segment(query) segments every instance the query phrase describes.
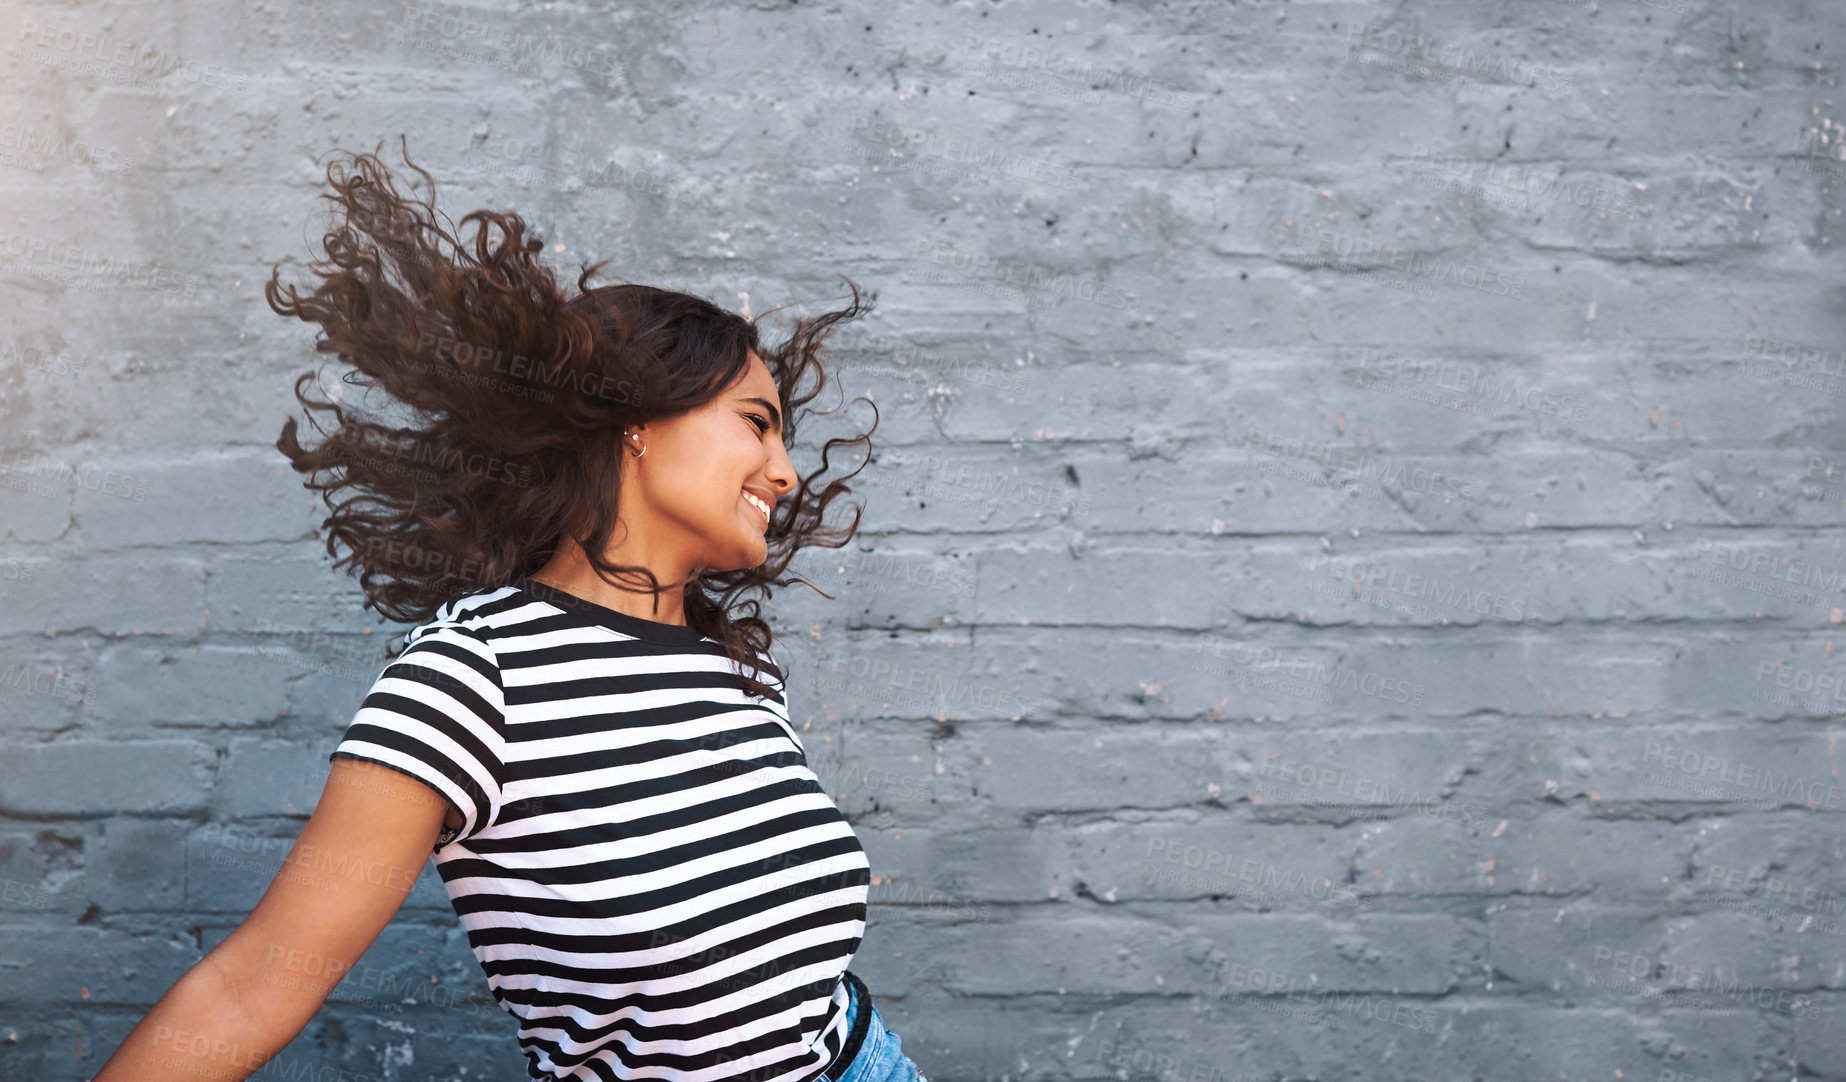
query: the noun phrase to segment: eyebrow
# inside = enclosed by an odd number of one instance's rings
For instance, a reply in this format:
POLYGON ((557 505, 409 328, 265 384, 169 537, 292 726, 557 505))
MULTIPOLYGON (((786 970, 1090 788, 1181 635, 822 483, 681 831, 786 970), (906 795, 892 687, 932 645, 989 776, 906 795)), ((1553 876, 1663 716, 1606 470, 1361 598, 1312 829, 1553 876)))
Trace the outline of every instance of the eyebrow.
POLYGON ((779 435, 782 429, 781 415, 776 405, 760 397, 748 397, 742 401, 759 404, 767 410, 773 428, 779 435))

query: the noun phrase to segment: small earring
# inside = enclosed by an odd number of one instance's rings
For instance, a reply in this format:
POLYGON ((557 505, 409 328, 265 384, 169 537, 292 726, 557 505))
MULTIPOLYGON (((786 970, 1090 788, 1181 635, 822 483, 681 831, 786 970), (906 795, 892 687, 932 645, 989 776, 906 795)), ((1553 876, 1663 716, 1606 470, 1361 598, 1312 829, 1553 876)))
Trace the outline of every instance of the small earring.
MULTIPOLYGON (((641 444, 641 449, 635 456, 637 459, 644 456, 646 448, 645 444, 641 444)), ((630 434, 630 438, 639 442, 640 438, 637 434, 630 434)))

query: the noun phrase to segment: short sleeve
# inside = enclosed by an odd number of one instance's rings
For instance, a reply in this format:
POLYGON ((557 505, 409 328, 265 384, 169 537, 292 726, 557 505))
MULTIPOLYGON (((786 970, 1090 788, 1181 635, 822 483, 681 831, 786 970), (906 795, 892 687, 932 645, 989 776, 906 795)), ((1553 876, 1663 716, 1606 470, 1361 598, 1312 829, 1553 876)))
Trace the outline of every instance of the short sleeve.
POLYGON ((757 677, 776 690, 775 694, 763 700, 763 707, 776 715, 805 761, 807 751, 793 725, 788 696, 787 668, 781 666, 771 653, 767 659, 784 674, 780 680, 772 679, 768 671, 760 666, 755 670, 757 677))
POLYGON ((368 692, 329 759, 345 757, 377 763, 420 780, 447 799, 464 817, 460 827, 443 826, 434 847, 439 850, 453 841, 470 839, 495 822, 501 808, 505 760, 504 690, 494 649, 478 635, 453 624, 429 627, 387 665, 368 692))

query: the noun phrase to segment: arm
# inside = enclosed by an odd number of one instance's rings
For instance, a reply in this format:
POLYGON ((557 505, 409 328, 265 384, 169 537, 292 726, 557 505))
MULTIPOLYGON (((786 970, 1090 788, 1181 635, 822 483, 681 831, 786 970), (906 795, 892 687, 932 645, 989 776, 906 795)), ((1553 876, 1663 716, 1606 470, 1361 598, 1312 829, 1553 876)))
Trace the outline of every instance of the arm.
POLYGON ((399 908, 426 863, 446 815, 451 827, 462 821, 448 801, 422 782, 394 771, 336 757, 317 806, 265 894, 247 918, 175 984, 125 1038, 92 1082, 242 1082, 294 1039, 399 908))

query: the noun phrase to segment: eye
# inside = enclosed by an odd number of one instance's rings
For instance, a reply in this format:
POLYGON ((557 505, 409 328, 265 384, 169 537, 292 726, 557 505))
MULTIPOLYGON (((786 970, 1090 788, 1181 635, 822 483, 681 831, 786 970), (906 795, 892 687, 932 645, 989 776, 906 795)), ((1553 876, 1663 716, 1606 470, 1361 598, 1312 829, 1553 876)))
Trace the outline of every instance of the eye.
POLYGON ((759 428, 759 434, 768 432, 770 426, 768 420, 760 414, 750 413, 745 415, 749 420, 757 424, 759 428))

